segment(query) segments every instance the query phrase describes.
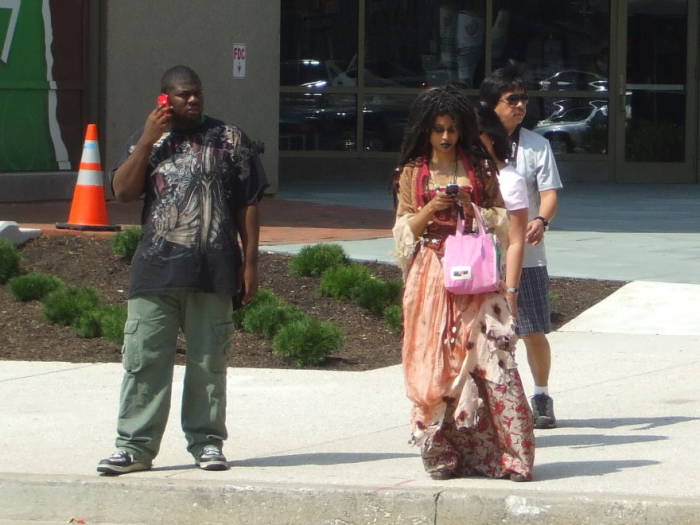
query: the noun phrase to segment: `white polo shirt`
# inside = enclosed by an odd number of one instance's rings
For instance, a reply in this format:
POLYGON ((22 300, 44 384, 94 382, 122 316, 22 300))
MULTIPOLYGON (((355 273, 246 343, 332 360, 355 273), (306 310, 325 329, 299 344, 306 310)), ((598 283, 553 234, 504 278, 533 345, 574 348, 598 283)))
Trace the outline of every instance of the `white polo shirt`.
MULTIPOLYGON (((539 215, 540 199, 540 192, 553 189, 557 190, 563 187, 552 151, 548 140, 538 134, 521 127, 515 166, 518 172, 524 177, 527 187, 529 204, 528 221, 539 215)), ((536 245, 526 243, 523 263, 523 267, 547 266, 544 240, 536 245)))

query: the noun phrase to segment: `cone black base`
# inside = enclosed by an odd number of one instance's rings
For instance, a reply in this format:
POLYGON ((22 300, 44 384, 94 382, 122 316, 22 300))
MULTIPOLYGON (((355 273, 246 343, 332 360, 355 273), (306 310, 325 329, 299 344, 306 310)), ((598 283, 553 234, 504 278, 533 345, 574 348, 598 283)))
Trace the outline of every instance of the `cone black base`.
POLYGON ((117 231, 121 230, 121 226, 117 225, 83 225, 64 223, 56 223, 56 229, 67 229, 83 231, 117 231))

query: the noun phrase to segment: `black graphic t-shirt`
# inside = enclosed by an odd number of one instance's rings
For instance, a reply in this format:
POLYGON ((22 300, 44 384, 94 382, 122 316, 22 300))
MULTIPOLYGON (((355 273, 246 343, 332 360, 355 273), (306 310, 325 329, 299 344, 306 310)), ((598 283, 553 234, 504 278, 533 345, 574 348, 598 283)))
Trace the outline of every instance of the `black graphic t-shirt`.
MULTIPOLYGON (((247 136, 238 128, 206 116, 201 126, 193 130, 167 132, 154 144, 147 169, 143 211, 142 215, 143 235, 132 261, 129 298, 181 290, 211 292, 236 296, 241 288, 241 252, 238 241, 237 211, 259 201, 267 184, 264 172, 247 136)), ((130 138, 128 151, 117 163, 111 175, 125 162, 141 135, 139 131, 130 138)))

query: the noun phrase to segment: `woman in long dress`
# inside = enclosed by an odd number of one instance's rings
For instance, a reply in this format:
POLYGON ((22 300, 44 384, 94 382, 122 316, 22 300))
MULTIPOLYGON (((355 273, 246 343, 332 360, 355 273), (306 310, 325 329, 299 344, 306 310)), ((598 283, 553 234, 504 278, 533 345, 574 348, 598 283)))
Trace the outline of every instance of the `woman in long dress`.
POLYGON ((428 90, 418 97, 412 106, 395 181, 397 212, 394 233, 399 258, 404 262, 405 290, 403 299, 404 333, 402 356, 407 394, 413 404, 411 418, 412 442, 420 447, 425 470, 435 479, 479 475, 523 481, 531 479, 534 456, 534 440, 531 414, 514 359, 516 296, 519 279, 526 212, 513 209, 507 215, 498 180, 498 169, 486 146, 490 146, 488 133, 481 139, 475 110, 461 89, 447 86, 428 90), (460 211, 469 219, 473 217, 472 202, 478 206, 479 212, 507 250, 505 256, 505 281, 497 292, 474 295, 453 295, 445 289, 441 259, 445 237, 454 233, 460 211))

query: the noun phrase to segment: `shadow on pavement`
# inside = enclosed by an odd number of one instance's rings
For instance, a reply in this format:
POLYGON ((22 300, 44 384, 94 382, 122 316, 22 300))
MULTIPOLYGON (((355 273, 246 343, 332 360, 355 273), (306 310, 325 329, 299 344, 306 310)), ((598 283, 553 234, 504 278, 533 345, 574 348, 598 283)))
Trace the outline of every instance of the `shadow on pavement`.
POLYGON ((245 460, 232 462, 232 466, 242 467, 283 467, 309 465, 328 465, 358 463, 391 459, 398 459, 419 457, 418 454, 392 453, 313 453, 309 454, 297 454, 252 458, 245 460))
POLYGON ((667 440, 668 436, 648 435, 626 435, 622 436, 599 434, 571 434, 567 435, 539 435, 536 439, 536 448, 553 447, 559 447, 584 448, 617 445, 624 445, 632 443, 649 442, 654 441, 667 440))
POLYGON ((585 476, 600 476, 621 471, 625 469, 645 467, 659 464, 661 462, 649 460, 611 460, 607 461, 591 461, 569 462, 559 462, 535 465, 534 477, 534 481, 543 481, 585 476))
POLYGON ((632 430, 648 430, 664 426, 698 420, 698 417, 672 416, 668 417, 641 417, 619 418, 593 419, 563 420, 557 420, 558 428, 589 428, 608 429, 629 426, 640 426, 632 430))

